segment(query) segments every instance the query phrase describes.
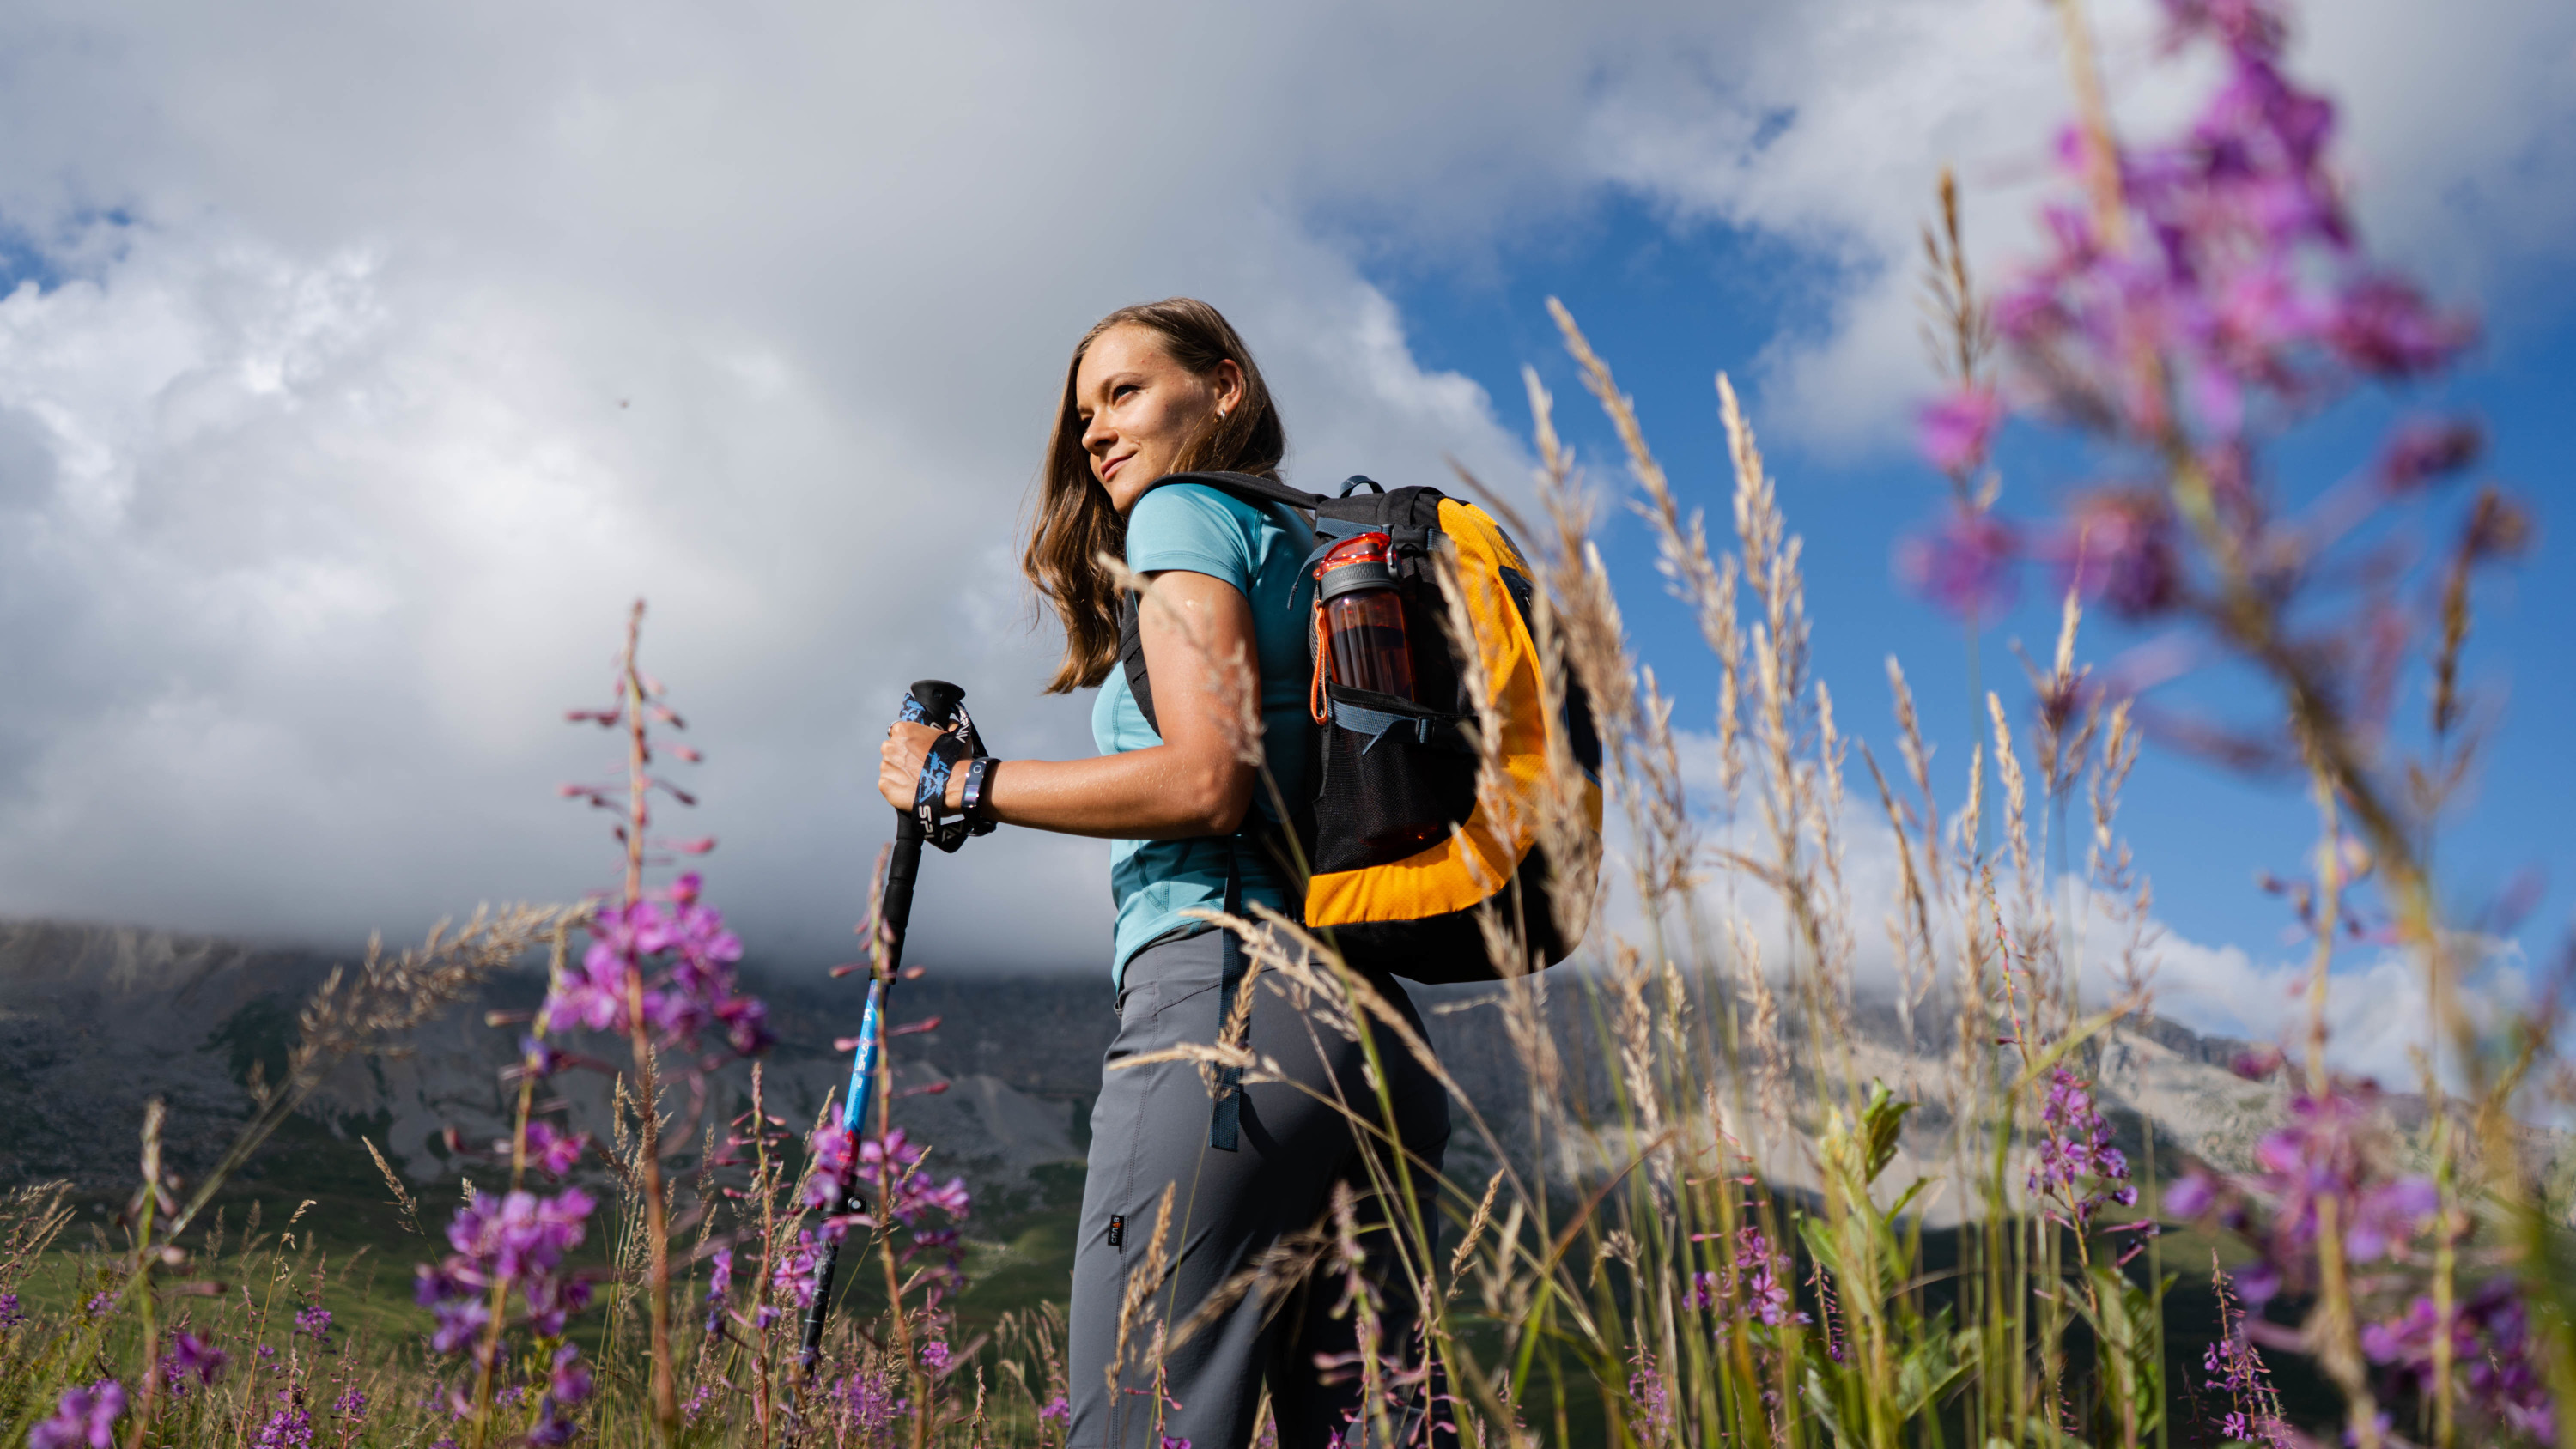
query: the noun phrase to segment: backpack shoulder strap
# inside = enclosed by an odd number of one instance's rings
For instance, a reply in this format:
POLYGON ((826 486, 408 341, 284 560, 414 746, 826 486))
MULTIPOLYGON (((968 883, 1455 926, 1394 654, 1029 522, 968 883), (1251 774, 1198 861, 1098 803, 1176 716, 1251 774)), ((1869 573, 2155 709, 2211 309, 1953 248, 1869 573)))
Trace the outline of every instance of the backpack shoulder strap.
POLYGON ((1160 734, 1159 723, 1152 695, 1151 683, 1142 645, 1138 598, 1133 592, 1121 591, 1119 607, 1119 664, 1135 701, 1148 726, 1160 734))
POLYGON ((1313 510, 1326 501, 1323 496, 1297 489, 1275 479, 1232 471, 1207 471, 1169 474, 1147 485, 1145 492, 1176 483, 1195 483, 1214 488, 1247 502, 1280 504, 1304 510, 1313 510))
MULTIPOLYGON (((1279 504, 1310 511, 1327 501, 1323 496, 1302 491, 1270 477, 1227 471, 1171 473, 1147 485, 1144 493, 1174 483, 1195 483, 1211 487, 1246 502, 1279 504)), ((1159 726, 1141 640, 1137 602, 1133 593, 1121 593, 1119 616, 1119 663, 1144 720, 1159 733, 1159 726)))

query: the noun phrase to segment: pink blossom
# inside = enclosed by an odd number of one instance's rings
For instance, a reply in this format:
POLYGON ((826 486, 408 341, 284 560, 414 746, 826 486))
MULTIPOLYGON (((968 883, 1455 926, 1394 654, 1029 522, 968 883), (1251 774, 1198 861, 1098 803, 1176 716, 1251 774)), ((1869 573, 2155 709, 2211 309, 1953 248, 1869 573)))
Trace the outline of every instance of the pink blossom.
POLYGON ((1906 583, 1938 606, 1964 616, 1990 616, 2010 603, 2015 593, 2015 573, 2021 546, 2018 534, 2006 523, 1983 511, 1951 510, 1935 530, 1901 540, 1896 553, 1897 572, 1906 583))
POLYGON ((2005 415, 2002 401, 1993 389, 1985 387, 1960 388, 1924 408, 1919 419, 1918 448, 1938 471, 1962 477, 1982 466, 1990 449, 1993 435, 2005 415))
POLYGON ((2384 447, 2378 465, 2379 479, 2390 492, 2403 492, 2469 467, 2477 461, 2484 448, 2484 432, 2473 420, 2456 419, 2414 419, 2395 430, 2384 447))
POLYGON ((114 1424, 125 1415, 126 1393, 116 1380, 105 1380, 84 1388, 67 1389, 59 1399, 56 1415, 33 1426, 28 1441, 29 1449, 71 1449, 87 1445, 89 1449, 111 1449, 114 1443, 114 1424))
POLYGON ((2076 502, 2047 546, 2066 584, 2125 618, 2142 619, 2168 611, 2182 600, 2185 583, 2183 561, 2174 537, 2171 513, 2159 496, 2143 491, 2109 490, 2085 496, 2076 502))

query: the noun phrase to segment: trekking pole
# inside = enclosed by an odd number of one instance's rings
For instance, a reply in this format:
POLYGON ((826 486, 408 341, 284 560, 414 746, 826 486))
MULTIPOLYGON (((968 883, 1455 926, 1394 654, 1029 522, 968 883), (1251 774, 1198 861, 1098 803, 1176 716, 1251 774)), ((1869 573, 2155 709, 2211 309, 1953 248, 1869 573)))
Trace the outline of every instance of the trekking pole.
MULTIPOLYGON (((914 811, 897 810, 894 843, 889 857, 879 904, 879 927, 885 943, 883 969, 871 975, 845 1103, 843 1126, 851 1135, 854 1160, 851 1185, 839 1211, 845 1214, 859 1209, 855 1154, 872 1106, 879 1069, 884 1013, 890 988, 900 974, 904 941, 926 831, 914 811)), ((810 1372, 816 1364, 828 1316, 840 1244, 828 1238, 820 1246, 802 1328, 801 1364, 810 1372)), ((910 698, 919 708, 922 723, 945 729, 956 716, 965 691, 946 681, 926 680, 913 683, 910 698)))

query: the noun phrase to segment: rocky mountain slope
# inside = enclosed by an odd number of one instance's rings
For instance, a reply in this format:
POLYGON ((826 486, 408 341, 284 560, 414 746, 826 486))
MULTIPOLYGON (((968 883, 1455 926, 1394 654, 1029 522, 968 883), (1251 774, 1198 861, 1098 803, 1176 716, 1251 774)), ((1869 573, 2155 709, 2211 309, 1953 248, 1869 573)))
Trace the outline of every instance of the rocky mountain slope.
MULTIPOLYGON (((332 964, 322 956, 130 928, 0 922, 0 1184, 65 1177, 101 1194, 130 1187, 142 1102, 157 1095, 171 1105, 170 1152, 182 1171, 200 1170, 220 1153, 248 1108, 244 1084, 254 1063, 281 1066, 300 1002, 332 964)), ((1006 980, 932 976, 899 989, 895 1021, 938 1025, 896 1040, 897 1084, 915 1092, 897 1102, 896 1117, 989 1198, 1041 1195, 1081 1158, 1101 1054, 1115 1027, 1107 982, 1090 975, 1006 980)), ((308 1108, 309 1127, 344 1141, 351 1162, 366 1167, 357 1136, 370 1138, 413 1183, 451 1181, 463 1169, 443 1140, 451 1127, 470 1145, 504 1134, 514 1096, 500 1076, 514 1058, 514 1033, 484 1025, 484 1010, 532 1007, 542 983, 532 972, 495 981, 478 1007, 461 1008, 420 1031, 405 1052, 347 1062, 308 1108)), ((2113 1031, 2104 1046, 2105 1102, 2134 1134, 2151 1121, 2159 1146, 2233 1162, 2278 1114, 2278 1088, 2244 1082, 2225 1068, 2239 1044, 2204 1039, 2170 1023, 2151 1021, 2113 1031)), ((863 988, 819 978, 758 980, 780 1040, 762 1069, 769 1110, 798 1124, 812 1120, 848 1071, 832 1041, 855 1030, 863 988)), ((1484 987, 1418 993, 1445 1062, 1507 1142, 1515 1140, 1527 1113, 1527 1086, 1484 987)), ((1932 1051, 1905 1048, 1893 1022, 1866 1018, 1852 1045, 1854 1066, 1925 1102, 1937 1101, 1943 1064, 1932 1051)), ((1579 976, 1563 971, 1550 977, 1578 1094, 1606 1108, 1610 1067, 1582 1057, 1596 1035, 1579 976)), ((608 1077, 578 1072, 557 1080, 579 1126, 602 1132, 608 1119, 608 1077)), ((1580 1174, 1623 1152, 1608 1128, 1556 1166, 1580 1174)), ((736 1067, 719 1081, 708 1117, 730 1117, 749 1091, 748 1071, 736 1067)), ((1926 1113, 1895 1176, 1939 1153, 1936 1114, 1926 1113)), ((1794 1142, 1765 1162, 1775 1178, 1794 1185, 1810 1175, 1794 1142)), ((1457 1141, 1465 1158, 1480 1156, 1462 1122, 1457 1141)))

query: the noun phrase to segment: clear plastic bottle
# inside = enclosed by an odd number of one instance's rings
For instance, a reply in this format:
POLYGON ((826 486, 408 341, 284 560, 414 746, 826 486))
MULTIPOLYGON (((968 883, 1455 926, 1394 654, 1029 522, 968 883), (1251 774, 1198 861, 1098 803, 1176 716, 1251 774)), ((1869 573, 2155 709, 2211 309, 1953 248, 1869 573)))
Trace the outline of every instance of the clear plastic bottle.
POLYGON ((1326 554, 1317 569, 1322 655, 1329 660, 1329 677, 1334 683, 1409 700, 1415 699, 1415 680, 1407 630, 1392 561, 1390 536, 1368 531, 1340 542, 1326 554))

